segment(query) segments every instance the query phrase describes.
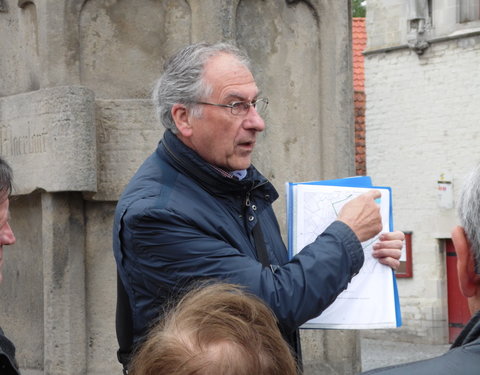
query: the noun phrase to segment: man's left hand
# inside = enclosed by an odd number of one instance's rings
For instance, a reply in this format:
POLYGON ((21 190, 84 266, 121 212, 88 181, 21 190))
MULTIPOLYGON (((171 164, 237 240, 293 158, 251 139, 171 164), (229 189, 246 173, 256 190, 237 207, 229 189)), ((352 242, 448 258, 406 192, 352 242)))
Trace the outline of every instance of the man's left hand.
POLYGON ((397 270, 400 265, 401 252, 405 238, 404 232, 398 231, 393 231, 395 232, 382 233, 378 239, 380 240, 373 245, 373 249, 372 256, 378 259, 379 262, 390 267, 394 270, 397 270))

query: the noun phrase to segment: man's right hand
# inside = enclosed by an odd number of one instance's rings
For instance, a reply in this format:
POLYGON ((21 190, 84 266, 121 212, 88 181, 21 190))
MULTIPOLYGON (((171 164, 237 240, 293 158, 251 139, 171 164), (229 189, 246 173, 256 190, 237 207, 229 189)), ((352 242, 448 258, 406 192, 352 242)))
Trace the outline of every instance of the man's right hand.
POLYGON ((381 197, 381 193, 376 190, 372 190, 353 199, 344 205, 341 210, 337 219, 348 225, 353 231, 361 242, 368 240, 378 234, 382 229, 382 224, 379 205, 374 200, 381 197))

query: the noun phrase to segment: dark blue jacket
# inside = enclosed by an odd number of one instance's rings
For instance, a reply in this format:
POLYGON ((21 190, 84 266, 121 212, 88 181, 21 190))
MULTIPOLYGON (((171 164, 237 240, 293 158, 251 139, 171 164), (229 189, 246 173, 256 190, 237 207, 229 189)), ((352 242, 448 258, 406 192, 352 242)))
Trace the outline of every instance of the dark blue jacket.
POLYGON ((480 374, 480 311, 478 311, 471 319, 452 345, 449 351, 442 355, 435 358, 371 370, 362 374, 393 375, 399 375, 403 374, 414 375, 452 375, 476 375, 480 374))
POLYGON ((1 328, 0 329, 0 375, 19 375, 19 373, 15 359, 15 347, 11 341, 5 337, 1 328))
POLYGON ((283 332, 295 332, 300 325, 321 313, 346 287, 363 263, 363 250, 356 236, 347 225, 336 221, 310 245, 306 247, 290 261, 271 204, 279 196, 271 183, 252 166, 248 170, 247 177, 240 181, 222 176, 168 130, 156 151, 144 162, 126 188, 117 205, 113 233, 113 247, 119 274, 130 300, 133 317, 134 342, 143 336, 151 323, 155 321, 166 300, 195 279, 218 279, 242 285, 265 301, 276 314, 283 332), (271 267, 264 267, 258 260, 251 229, 260 221, 271 267))

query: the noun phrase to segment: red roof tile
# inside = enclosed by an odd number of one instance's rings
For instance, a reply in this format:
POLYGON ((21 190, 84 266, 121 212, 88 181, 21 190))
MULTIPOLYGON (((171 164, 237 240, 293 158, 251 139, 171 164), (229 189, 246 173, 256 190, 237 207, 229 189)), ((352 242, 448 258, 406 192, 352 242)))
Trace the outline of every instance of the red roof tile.
POLYGON ((364 91, 364 57, 362 53, 366 47, 367 37, 365 23, 365 18, 356 17, 352 19, 352 35, 353 57, 353 81, 354 91, 364 91))

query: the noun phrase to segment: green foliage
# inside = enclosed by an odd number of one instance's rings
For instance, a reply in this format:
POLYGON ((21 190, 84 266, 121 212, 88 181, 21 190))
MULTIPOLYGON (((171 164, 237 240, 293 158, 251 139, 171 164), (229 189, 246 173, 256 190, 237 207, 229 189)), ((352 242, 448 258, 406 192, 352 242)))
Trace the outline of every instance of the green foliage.
POLYGON ((365 17, 366 13, 366 7, 365 5, 366 1, 362 0, 352 0, 352 16, 355 17, 365 17))

